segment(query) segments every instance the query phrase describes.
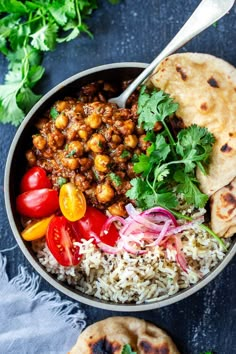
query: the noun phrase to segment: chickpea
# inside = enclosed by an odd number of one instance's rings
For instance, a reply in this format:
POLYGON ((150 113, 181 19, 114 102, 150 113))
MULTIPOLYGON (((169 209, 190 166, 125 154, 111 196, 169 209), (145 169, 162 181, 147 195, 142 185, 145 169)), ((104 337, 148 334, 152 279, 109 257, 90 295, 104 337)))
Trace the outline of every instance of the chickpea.
POLYGON ((34 145, 36 149, 41 150, 43 150, 45 147, 47 143, 46 139, 42 136, 40 135, 37 135, 33 136, 33 145, 34 145))
POLYGON ((133 169, 134 166, 133 163, 129 162, 131 163, 128 163, 127 170, 127 174, 131 180, 133 178, 135 177, 134 167, 133 169))
POLYGON ((127 213, 124 206, 124 202, 117 202, 119 203, 115 203, 108 207, 108 210, 112 215, 117 216, 126 217, 127 215, 127 213))
POLYGON ((90 182, 85 176, 80 174, 76 174, 75 179, 75 183, 78 188, 83 192, 88 189, 90 188, 90 182))
POLYGON ((141 135, 145 134, 145 130, 141 127, 136 126, 136 131, 138 135, 141 135))
POLYGON ((69 102, 67 101, 58 101, 56 104, 56 110, 61 113, 63 111, 69 107, 69 102))
POLYGON ((64 113, 60 113, 62 114, 59 114, 55 121, 55 125, 56 127, 57 128, 61 130, 65 129, 67 127, 69 120, 67 116, 64 113))
POLYGON ((104 136, 101 134, 96 133, 92 135, 92 136, 88 142, 88 148, 94 152, 97 153, 102 152, 104 148, 105 142, 106 142, 104 136))
POLYGON ((81 172, 84 172, 90 170, 93 165, 93 160, 89 158, 83 157, 85 158, 80 158, 79 161, 81 167, 80 168, 81 172))
POLYGON ((138 141, 138 137, 137 139, 136 135, 129 135, 125 137, 124 141, 125 145, 131 148, 135 149, 136 145, 137 147, 138 141))
POLYGON ((33 151, 31 150, 27 150, 26 153, 26 158, 30 166, 32 166, 36 165, 36 157, 33 151))
POLYGON ((49 147, 51 147, 54 151, 55 149, 56 151, 57 147, 62 147, 64 144, 65 137, 64 136, 59 130, 55 130, 53 133, 49 134, 48 135, 48 143, 49 147))
POLYGON ((87 141, 88 137, 88 132, 86 130, 80 129, 78 132, 79 137, 84 140, 87 141))
POLYGON ((100 154, 99 154, 95 156, 94 162, 96 170, 100 172, 108 172, 109 167, 108 166, 110 162, 110 160, 109 156, 100 154))
POLYGON ((83 154, 83 146, 81 142, 79 141, 72 141, 68 146, 68 152, 69 154, 73 152, 73 156, 75 154, 78 156, 82 156, 83 154))
POLYGON ((84 114, 83 103, 81 102, 77 102, 76 106, 75 104, 74 112, 79 113, 83 115, 84 114))
POLYGON ((62 161, 62 163, 65 167, 71 169, 69 170, 74 170, 78 168, 79 166, 79 162, 78 158, 73 158, 73 157, 71 158, 64 158, 62 161))
POLYGON ((135 123, 131 120, 130 119, 125 121, 119 122, 121 123, 117 125, 118 130, 120 131, 122 135, 128 135, 132 134, 135 128, 135 123))
POLYGON ((111 139, 112 141, 112 143, 114 143, 118 145, 121 141, 121 139, 119 135, 115 134, 113 134, 111 139))
POLYGON ((102 121, 101 116, 95 112, 94 112, 88 116, 85 120, 85 123, 93 129, 96 129, 101 125, 102 121))
POLYGON ((139 148, 140 146, 141 150, 146 151, 149 146, 150 146, 150 142, 149 141, 145 141, 146 135, 144 134, 140 136, 139 139, 139 148))
POLYGON ((106 203, 112 200, 115 194, 115 193, 113 189, 109 184, 105 183, 103 184, 101 184, 97 185, 96 190, 96 196, 99 203, 106 203))
POLYGON ((152 129, 156 132, 160 131, 162 128, 163 127, 161 122, 157 121, 154 126, 154 129, 152 129))

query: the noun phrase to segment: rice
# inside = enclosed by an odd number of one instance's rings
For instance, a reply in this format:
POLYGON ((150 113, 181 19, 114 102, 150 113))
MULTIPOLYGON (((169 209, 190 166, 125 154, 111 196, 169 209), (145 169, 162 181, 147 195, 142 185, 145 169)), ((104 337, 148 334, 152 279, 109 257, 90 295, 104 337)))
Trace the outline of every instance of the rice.
MULTIPOLYGON (((83 240, 79 243, 82 259, 79 265, 72 267, 64 267, 59 264, 52 255, 47 246, 44 239, 33 242, 33 249, 36 254, 39 261, 45 268, 47 272, 55 274, 58 280, 65 282, 84 293, 95 297, 99 299, 119 303, 138 303, 149 302, 164 299, 176 293, 181 289, 187 288, 193 284, 197 283, 200 279, 211 271, 224 257, 226 252, 220 244, 210 235, 199 227, 195 225, 194 229, 185 230, 177 237, 181 237, 182 245, 182 251, 188 263, 188 272, 184 271, 175 260, 176 251, 157 246, 150 248, 147 253, 139 256, 131 254, 125 251, 121 251, 117 254, 108 254, 103 252, 93 244, 92 239, 88 240, 83 240)), ((228 238, 225 242, 227 248, 231 245, 228 238)))

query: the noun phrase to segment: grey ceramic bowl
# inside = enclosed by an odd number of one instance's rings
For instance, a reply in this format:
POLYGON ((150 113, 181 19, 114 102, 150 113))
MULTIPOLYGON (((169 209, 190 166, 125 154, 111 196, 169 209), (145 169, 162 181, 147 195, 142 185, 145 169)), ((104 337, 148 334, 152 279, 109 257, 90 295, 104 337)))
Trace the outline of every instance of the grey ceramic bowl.
POLYGON ((117 311, 122 311, 131 312, 148 310, 163 307, 179 301, 189 296, 197 291, 207 284, 223 270, 232 258, 236 252, 236 242, 234 242, 226 256, 211 272, 195 285, 181 291, 167 299, 145 304, 118 304, 99 300, 94 297, 86 295, 64 283, 59 281, 52 275, 48 273, 38 261, 31 248, 30 243, 24 242, 20 235, 21 225, 19 216, 16 211, 15 206, 15 199, 18 192, 17 180, 19 181, 23 172, 23 167, 26 163, 24 153, 25 150, 30 147, 31 141, 30 137, 34 131, 34 124, 42 112, 49 108, 51 104, 58 99, 68 95, 72 95, 84 84, 101 79, 113 81, 131 79, 136 77, 146 66, 146 64, 140 63, 116 63, 97 67, 87 70, 75 75, 64 81, 48 92, 32 109, 26 117, 17 132, 11 145, 6 165, 4 186, 5 194, 5 200, 7 213, 12 230, 18 244, 25 256, 38 273, 54 287, 71 298, 81 302, 95 307, 117 311))

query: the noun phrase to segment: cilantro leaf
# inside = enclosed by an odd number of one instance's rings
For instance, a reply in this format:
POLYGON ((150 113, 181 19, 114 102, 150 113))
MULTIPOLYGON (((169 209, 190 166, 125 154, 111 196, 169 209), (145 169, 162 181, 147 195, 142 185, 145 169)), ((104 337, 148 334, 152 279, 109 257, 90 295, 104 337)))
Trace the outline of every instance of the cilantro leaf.
POLYGON ((195 177, 185 173, 184 172, 183 170, 178 170, 174 175, 174 180, 178 183, 177 188, 177 192, 179 193, 183 193, 186 201, 190 206, 192 204, 198 208, 203 208, 205 205, 208 199, 207 195, 202 193, 197 186, 198 182, 196 178, 195 177))
POLYGON ((109 174, 110 179, 111 177, 112 182, 114 182, 116 186, 120 186, 122 184, 122 180, 121 180, 120 176, 119 176, 116 174, 112 172, 110 173, 109 174))
POLYGON ((21 87, 21 84, 18 83, 14 84, 0 85, 0 118, 2 123, 7 123, 11 122, 13 125, 17 126, 21 121, 24 117, 24 113, 23 112, 18 106, 16 102, 16 97, 18 92, 21 87))
POLYGON ((41 95, 37 95, 33 93, 31 89, 28 87, 22 87, 16 98, 18 106, 24 111, 29 111, 32 107, 41 97, 41 95))
POLYGON ((152 131, 157 121, 164 122, 165 118, 166 118, 175 112, 178 108, 178 104, 174 102, 172 98, 166 93, 162 91, 157 91, 155 88, 150 94, 147 90, 146 86, 142 86, 138 102, 138 111, 139 117, 138 122, 140 127, 141 126, 147 131, 152 131))
POLYGON ((120 156, 121 158, 125 158, 130 157, 130 152, 127 150, 123 150, 123 151, 120 156))
POLYGON ((137 161, 134 165, 134 171, 139 174, 140 173, 144 173, 144 177, 145 176, 149 173, 151 166, 150 161, 150 157, 148 155, 142 154, 138 156, 138 163, 137 161))
POLYGON ((58 177, 57 182, 57 183, 61 189, 62 185, 63 185, 67 183, 67 179, 62 177, 58 177))
POLYGON ((203 165, 208 163, 210 155, 212 151, 212 147, 215 141, 214 136, 206 128, 198 126, 195 124, 185 129, 182 129, 178 134, 177 139, 178 139, 176 147, 176 151, 185 161, 185 171, 189 172, 194 169, 197 164, 204 174, 207 174, 203 165))
POLYGON ((53 106, 50 111, 50 115, 54 121, 57 117, 58 117, 59 113, 54 106, 53 106))
POLYGON ((37 31, 35 33, 31 34, 32 42, 31 40, 31 45, 35 48, 42 51, 47 51, 55 49, 57 32, 58 30, 58 26, 54 23, 48 23, 42 27, 37 31))
POLYGON ((133 352, 131 346, 128 344, 126 344, 122 349, 122 350, 121 354, 138 354, 135 352, 133 352))
POLYGON ((25 6, 22 2, 23 1, 13 0, 9 0, 5 1, 1 1, 0 4, 0 12, 4 12, 24 14, 27 12, 27 8, 25 6))

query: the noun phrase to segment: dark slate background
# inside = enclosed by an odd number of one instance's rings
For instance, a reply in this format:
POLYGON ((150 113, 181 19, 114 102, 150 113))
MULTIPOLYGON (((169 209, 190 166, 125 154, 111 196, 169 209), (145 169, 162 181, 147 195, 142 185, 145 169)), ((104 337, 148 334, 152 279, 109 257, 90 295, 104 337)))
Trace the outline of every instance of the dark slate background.
MULTIPOLYGON (((80 71, 98 65, 115 62, 130 61, 150 62, 174 35, 198 4, 198 0, 181 0, 177 1, 169 0, 123 0, 120 4, 113 6, 103 0, 100 7, 89 21, 90 27, 94 34, 93 41, 84 35, 70 43, 61 45, 52 53, 47 53, 44 57, 43 64, 46 69, 46 74, 37 88, 38 92, 45 93, 59 82, 80 71)), ((149 320, 164 329, 171 335, 183 354, 199 354, 204 351, 211 350, 218 354, 236 353, 236 337, 235 333, 236 313, 235 279, 236 269, 236 260, 234 259, 220 275, 207 286, 196 294, 178 303, 165 308, 144 312, 139 312, 132 315, 149 320)), ((213 26, 186 45, 181 51, 194 51, 208 53, 221 57, 236 65, 236 7, 218 23, 217 28, 213 26)), ((0 250, 16 245, 7 219, 4 204, 3 175, 8 150, 17 128, 8 125, 0 125, 0 250)), ((19 265, 25 265, 31 272, 33 270, 18 248, 6 253, 8 259, 7 270, 9 277, 15 276, 19 265)), ((94 308, 81 304, 87 315, 87 324, 110 316, 124 314, 94 308)), ((0 77, 2 82, 7 65, 5 59, 0 54, 0 77)), ((54 291, 52 287, 42 279, 40 289, 54 291)), ((61 293, 62 298, 66 297, 61 293)))

